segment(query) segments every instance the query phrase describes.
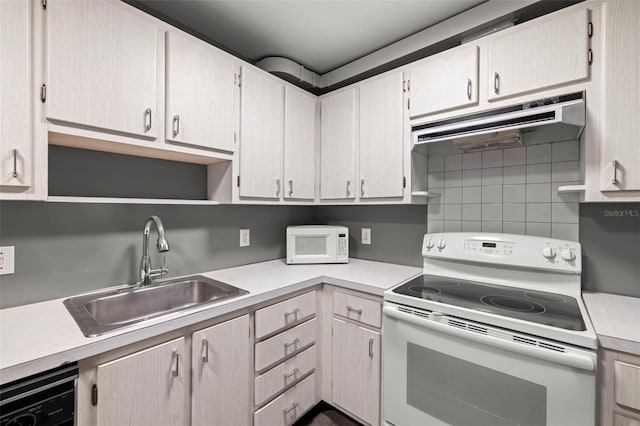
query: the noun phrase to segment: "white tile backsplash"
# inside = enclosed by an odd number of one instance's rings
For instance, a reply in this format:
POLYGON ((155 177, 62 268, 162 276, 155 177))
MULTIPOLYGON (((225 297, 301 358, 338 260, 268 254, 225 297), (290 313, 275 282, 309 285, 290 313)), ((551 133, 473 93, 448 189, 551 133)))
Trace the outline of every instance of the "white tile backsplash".
POLYGON ((431 199, 427 211, 427 232, 483 231, 533 235, 578 241, 579 193, 556 193, 559 185, 577 185, 580 181, 580 145, 576 140, 464 154, 455 153, 449 148, 429 149, 428 189, 443 193, 435 205, 431 199))

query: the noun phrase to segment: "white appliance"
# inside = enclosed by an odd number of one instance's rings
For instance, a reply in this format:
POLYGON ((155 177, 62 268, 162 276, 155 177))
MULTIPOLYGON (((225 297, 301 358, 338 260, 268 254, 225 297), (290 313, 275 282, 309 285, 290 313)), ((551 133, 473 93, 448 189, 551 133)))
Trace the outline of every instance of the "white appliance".
POLYGON ((477 233, 440 233, 424 235, 422 250, 424 259, 423 274, 385 292, 383 311, 383 424, 387 426, 448 425, 494 426, 499 425, 594 425, 596 420, 596 360, 597 338, 581 298, 581 246, 575 242, 520 235, 477 233))
POLYGON ((288 226, 286 230, 287 242, 287 264, 337 263, 348 263, 349 251, 349 235, 348 228, 343 226, 315 225, 305 225, 301 226, 288 226))

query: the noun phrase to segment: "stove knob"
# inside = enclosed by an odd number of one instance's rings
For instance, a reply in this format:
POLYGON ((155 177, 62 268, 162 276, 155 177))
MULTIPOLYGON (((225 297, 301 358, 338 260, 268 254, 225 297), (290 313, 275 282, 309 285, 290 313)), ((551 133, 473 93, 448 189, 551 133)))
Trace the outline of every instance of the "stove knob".
POLYGON ((548 259, 552 259, 555 258, 556 254, 553 248, 551 247, 545 247, 542 249, 542 253, 544 257, 548 259))
POLYGON ((562 258, 562 259, 568 262, 573 261, 575 258, 576 257, 574 251, 569 248, 565 248, 560 251, 560 254, 562 258))
POLYGON ((437 247, 437 248, 441 250, 445 248, 446 246, 446 245, 445 241, 443 237, 441 237, 438 242, 437 247))
POLYGON ((425 245, 428 250, 432 249, 434 247, 434 243, 431 237, 429 237, 426 242, 425 245))

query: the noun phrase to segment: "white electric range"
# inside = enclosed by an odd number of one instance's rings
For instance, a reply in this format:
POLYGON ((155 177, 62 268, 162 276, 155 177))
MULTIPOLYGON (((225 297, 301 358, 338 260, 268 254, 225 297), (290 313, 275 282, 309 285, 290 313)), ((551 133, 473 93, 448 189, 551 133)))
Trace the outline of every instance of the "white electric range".
POLYGON ((383 312, 383 424, 391 426, 438 425, 595 425, 596 401, 596 360, 597 338, 581 298, 581 247, 576 242, 520 235, 477 233, 441 233, 425 235, 423 240, 424 274, 385 292, 383 312))

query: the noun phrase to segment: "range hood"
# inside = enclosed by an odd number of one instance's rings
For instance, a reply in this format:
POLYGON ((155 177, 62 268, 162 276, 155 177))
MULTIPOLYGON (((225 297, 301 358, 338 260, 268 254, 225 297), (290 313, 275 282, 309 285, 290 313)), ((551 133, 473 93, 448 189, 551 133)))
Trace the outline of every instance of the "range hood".
POLYGON ((523 134, 529 135, 544 126, 545 141, 552 143, 555 136, 560 140, 568 140, 577 139, 581 136, 585 123, 585 112, 584 91, 572 94, 548 98, 498 109, 416 126, 412 127, 412 141, 413 145, 442 141, 451 141, 465 152, 503 148, 521 145, 523 134))

